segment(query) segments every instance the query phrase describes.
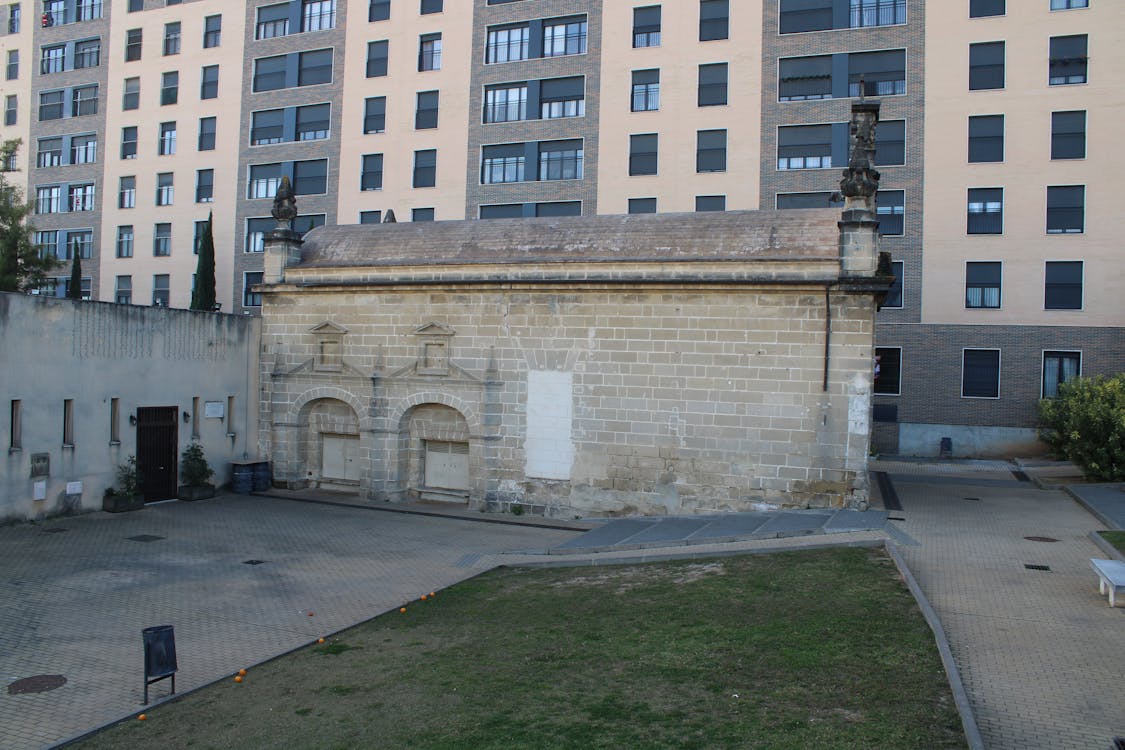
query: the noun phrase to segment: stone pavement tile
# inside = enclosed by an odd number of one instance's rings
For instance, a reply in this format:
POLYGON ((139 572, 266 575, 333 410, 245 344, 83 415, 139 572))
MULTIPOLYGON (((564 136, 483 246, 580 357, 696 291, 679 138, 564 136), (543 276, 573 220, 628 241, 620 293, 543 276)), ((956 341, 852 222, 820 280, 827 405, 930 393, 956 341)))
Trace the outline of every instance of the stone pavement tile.
POLYGON ((1113 736, 1125 730, 1125 708, 1120 681, 1125 669, 1125 610, 1111 610, 1097 593, 1096 580, 1087 561, 1098 553, 1086 536, 1098 523, 1062 492, 982 486, 971 488, 977 500, 965 500, 965 487, 934 483, 898 486, 906 520, 898 524, 922 544, 901 551, 944 626, 988 748, 1068 747, 1107 748, 1113 736), (1057 542, 1029 541, 1028 536, 1055 538, 1057 542), (1027 569, 1028 565, 1049 566, 1049 571, 1027 569))
MULTIPOLYGON (((205 502, 159 504, 129 515, 96 514, 0 529, 0 594, 6 598, 0 613, 0 675, 10 681, 37 674, 64 674, 68 683, 49 693, 0 697, 1 747, 7 750, 44 747, 142 708, 142 628, 153 625, 174 625, 179 666, 177 689, 182 692, 349 626, 475 574, 483 568, 457 566, 469 554, 485 559, 511 551, 549 548, 575 536, 573 532, 394 514, 251 497, 226 496, 205 502), (143 534, 166 537, 158 541, 138 542, 127 538, 143 534), (47 535, 43 528, 67 528, 66 532, 47 535), (262 565, 244 565, 248 559, 266 560, 262 565)), ((169 681, 154 684, 150 694, 158 700, 169 693, 169 681)))
POLYGON ((1125 483, 1112 483, 1108 484, 1073 484, 1067 486, 1067 491, 1076 496, 1096 513, 1099 519, 1107 523, 1110 528, 1117 529, 1125 529, 1125 483))
POLYGON ((559 545, 557 549, 586 548, 598 548, 627 543, 631 543, 631 537, 639 533, 647 530, 659 523, 659 519, 653 518, 643 519, 618 519, 598 528, 586 532, 579 537, 573 538, 559 545))

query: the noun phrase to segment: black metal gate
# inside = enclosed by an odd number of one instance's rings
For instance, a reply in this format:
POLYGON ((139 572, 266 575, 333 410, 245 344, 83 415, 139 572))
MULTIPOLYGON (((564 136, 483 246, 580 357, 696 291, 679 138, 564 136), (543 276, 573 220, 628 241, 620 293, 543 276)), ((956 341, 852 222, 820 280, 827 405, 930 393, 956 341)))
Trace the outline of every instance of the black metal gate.
POLYGON ((145 503, 177 497, 177 462, 178 434, 177 416, 178 409, 173 407, 139 407, 137 411, 137 468, 141 478, 141 489, 145 503))

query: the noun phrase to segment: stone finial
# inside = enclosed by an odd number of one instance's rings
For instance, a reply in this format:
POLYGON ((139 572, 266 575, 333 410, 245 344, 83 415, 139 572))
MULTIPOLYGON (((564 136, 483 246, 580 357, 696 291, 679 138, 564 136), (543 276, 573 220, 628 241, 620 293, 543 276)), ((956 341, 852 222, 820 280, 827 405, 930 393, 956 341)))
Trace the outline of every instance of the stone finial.
POLYGON ((846 200, 845 210, 864 209, 874 213, 875 206, 874 197, 878 189, 880 174, 874 169, 876 124, 879 118, 880 102, 876 100, 860 100, 852 103, 851 110, 848 168, 843 171, 843 178, 840 183, 840 190, 846 200))
POLYGON ((393 209, 388 209, 386 212, 382 223, 398 223, 394 213, 393 209))
POLYGON ((276 192, 271 213, 277 222, 277 229, 286 230, 292 230, 292 221, 297 215, 296 199, 288 176, 282 176, 280 184, 276 192))

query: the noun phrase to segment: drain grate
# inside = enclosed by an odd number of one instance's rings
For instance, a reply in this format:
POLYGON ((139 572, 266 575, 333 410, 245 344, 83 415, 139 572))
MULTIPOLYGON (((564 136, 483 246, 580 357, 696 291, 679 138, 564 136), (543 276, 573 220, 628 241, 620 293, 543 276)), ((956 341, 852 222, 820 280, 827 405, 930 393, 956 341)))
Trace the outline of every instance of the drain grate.
POLYGON ((243 561, 243 564, 251 565, 253 566, 262 564, 267 561, 255 559, 251 559, 249 560, 243 561))
POLYGON ((1045 571, 1051 571, 1050 567, 1046 565, 1030 564, 1024 564, 1025 568, 1030 570, 1045 571))
POLYGON ((1024 539, 1030 541, 1037 542, 1052 543, 1060 541, 1059 539, 1043 536, 1025 536, 1024 539))
POLYGON ((148 534, 143 534, 141 535, 127 537, 128 540, 146 543, 165 539, 166 537, 148 534))
POLYGON ((1019 481, 1024 482, 1030 482, 1031 480, 1030 476, 1025 472, 1021 470, 1011 470, 1011 472, 1015 478, 1019 481))
POLYGON ((66 528, 56 527, 44 529, 43 528, 42 533, 51 534, 64 533, 68 530, 66 528))
POLYGON ((12 682, 8 686, 8 695, 42 693, 56 689, 64 685, 68 681, 64 675, 36 675, 12 682))
POLYGON ((964 497, 963 499, 967 501, 969 501, 980 502, 982 498, 976 497, 964 497))
POLYGON ((889 516, 888 515, 887 520, 892 521, 906 521, 905 517, 895 517, 889 516))

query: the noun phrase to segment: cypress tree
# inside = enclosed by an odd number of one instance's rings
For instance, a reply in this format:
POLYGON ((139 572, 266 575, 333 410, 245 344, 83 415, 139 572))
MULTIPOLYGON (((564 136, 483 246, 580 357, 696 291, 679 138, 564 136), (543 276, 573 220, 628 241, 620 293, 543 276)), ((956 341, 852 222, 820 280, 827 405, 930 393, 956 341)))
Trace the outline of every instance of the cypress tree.
POLYGON ((201 241, 198 253, 195 286, 191 300, 190 309, 212 311, 216 301, 215 284, 215 262, 212 215, 210 212, 201 241))
POLYGON ((80 300, 82 296, 81 284, 82 276, 81 261, 80 257, 81 249, 81 243, 76 239, 72 245, 72 262, 70 276, 70 281, 66 296, 70 299, 80 300))

